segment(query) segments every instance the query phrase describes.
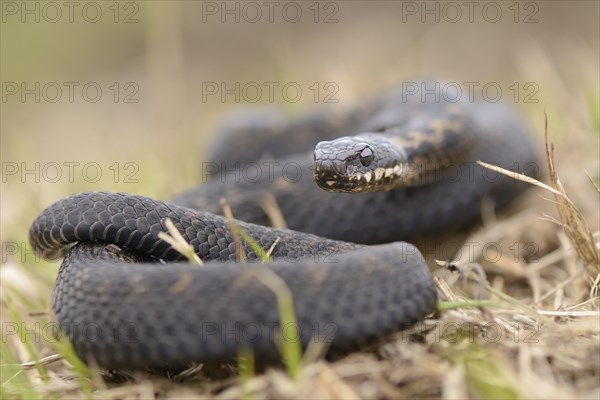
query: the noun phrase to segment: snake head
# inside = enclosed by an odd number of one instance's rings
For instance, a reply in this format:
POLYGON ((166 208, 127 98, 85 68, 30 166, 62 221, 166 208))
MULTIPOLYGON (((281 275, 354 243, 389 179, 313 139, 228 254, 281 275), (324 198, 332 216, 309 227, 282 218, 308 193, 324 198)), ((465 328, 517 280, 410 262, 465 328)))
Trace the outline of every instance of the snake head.
POLYGON ((317 144, 314 151, 314 178, 318 186, 325 191, 334 192, 368 192, 385 190, 393 187, 393 183, 401 177, 403 169, 402 165, 406 158, 403 150, 388 139, 376 134, 363 134, 358 136, 348 137, 342 137, 333 141, 324 141, 317 144))

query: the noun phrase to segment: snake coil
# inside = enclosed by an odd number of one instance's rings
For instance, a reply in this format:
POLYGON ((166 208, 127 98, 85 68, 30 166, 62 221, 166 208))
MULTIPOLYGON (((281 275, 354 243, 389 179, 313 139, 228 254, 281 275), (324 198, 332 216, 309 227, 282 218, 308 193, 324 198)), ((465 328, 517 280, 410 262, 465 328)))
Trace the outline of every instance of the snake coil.
POLYGON ((320 139, 329 141, 317 144, 312 158, 306 155, 275 154, 279 159, 297 162, 305 173, 298 183, 262 180, 251 184, 215 180, 168 203, 124 193, 81 193, 62 199, 45 209, 30 227, 30 240, 35 249, 46 255, 58 252, 64 256, 53 294, 53 312, 80 357, 107 368, 181 368, 192 362, 233 360, 242 346, 251 349, 258 359, 276 359, 281 340, 298 340, 304 347, 317 340, 336 350, 346 351, 412 325, 434 311, 437 297, 433 279, 417 248, 400 241, 464 226, 477 220, 480 202, 492 196, 501 207, 523 190, 525 186, 500 176, 491 180, 475 162, 479 159, 508 168, 516 166, 533 177, 538 170, 523 170, 524 165, 535 165, 535 152, 523 124, 512 111, 500 104, 406 103, 396 93, 379 98, 344 115, 339 123, 321 114, 285 126, 272 136, 275 147, 292 132, 310 125, 307 147, 320 139), (218 199, 225 195, 238 219, 233 224, 249 234, 262 249, 272 249, 273 263, 263 264, 252 246, 242 243, 248 262, 235 263, 239 256, 230 221, 218 215, 218 199), (190 265, 157 234, 167 231, 165 221, 169 218, 206 265, 190 265), (297 323, 293 328, 282 325, 272 284, 273 272, 291 291, 297 323), (268 217, 258 195, 272 191, 291 230, 265 227, 268 217), (456 167, 460 177, 431 177, 428 171, 443 171, 456 167), (369 192, 354 195, 330 192, 369 192))

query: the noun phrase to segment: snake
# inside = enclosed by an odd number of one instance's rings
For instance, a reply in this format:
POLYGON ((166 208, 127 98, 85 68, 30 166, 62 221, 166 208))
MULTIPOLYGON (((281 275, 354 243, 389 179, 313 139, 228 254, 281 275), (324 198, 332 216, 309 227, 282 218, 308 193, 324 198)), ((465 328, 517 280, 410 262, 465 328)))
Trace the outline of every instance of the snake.
POLYGON ((278 361, 286 343, 321 346, 329 353, 346 353, 414 325, 435 311, 438 299, 435 283, 420 250, 408 242, 421 237, 463 229, 477 222, 482 202, 491 198, 497 207, 505 206, 527 188, 525 184, 489 171, 476 162, 480 160, 532 176, 537 176, 537 152, 527 126, 517 112, 505 103, 408 99, 402 87, 368 99, 343 113, 321 110, 293 120, 260 118, 218 130, 208 181, 166 202, 128 193, 84 192, 66 197, 45 208, 30 226, 29 236, 32 246, 45 257, 63 256, 53 292, 52 311, 79 358, 104 368, 184 368, 194 362, 225 362, 237 359, 244 348, 252 352, 257 360, 278 361), (168 231, 168 219, 204 264, 195 265, 158 234, 168 231), (231 167, 269 165, 269 173, 243 180, 231 167), (265 193, 269 193, 287 226, 272 228, 273 212, 265 204, 265 193), (281 308, 282 297, 291 299, 291 311, 284 315, 281 308), (226 199, 235 219, 224 215, 221 199, 226 199), (287 176, 292 164, 296 175, 287 176))

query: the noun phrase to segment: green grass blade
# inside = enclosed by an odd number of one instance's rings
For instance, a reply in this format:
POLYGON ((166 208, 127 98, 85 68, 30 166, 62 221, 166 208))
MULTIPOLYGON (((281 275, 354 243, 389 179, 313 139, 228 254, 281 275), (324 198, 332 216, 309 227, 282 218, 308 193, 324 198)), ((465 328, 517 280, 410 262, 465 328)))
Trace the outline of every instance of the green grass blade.
POLYGON ((519 391, 515 386, 514 379, 511 372, 507 368, 506 364, 499 361, 497 357, 475 346, 471 346, 458 357, 457 362, 461 363, 465 369, 467 382, 475 397, 481 399, 520 399, 519 391))
POLYGON ((459 308, 468 308, 491 307, 497 307, 501 305, 496 302, 488 300, 468 300, 466 301, 441 301, 437 303, 437 311, 442 312, 449 310, 459 308))
POLYGON ((0 376, 1 388, 0 395, 2 399, 42 399, 42 396, 36 390, 25 373, 23 368, 19 366, 18 360, 4 339, 0 341, 0 376))
MULTIPOLYGON (((15 325, 17 333, 27 352, 31 362, 40 359, 35 345, 31 341, 27 331, 23 332, 23 328, 26 327, 26 323, 21 318, 9 294, 7 294, 7 304, 11 318, 15 325)), ((40 364, 36 364, 36 368, 43 382, 47 382, 49 378, 44 366, 40 364)), ((37 331, 35 337, 42 337, 37 331)))
POLYGON ((90 384, 90 381, 92 377, 92 372, 88 367, 76 354, 71 344, 62 332, 60 338, 54 342, 53 345, 56 350, 66 361, 70 363, 72 367, 82 391, 83 391, 87 398, 92 399, 92 388, 90 384))
MULTIPOLYGON (((272 270, 268 269, 261 272, 261 281, 265 284, 275 293, 280 321, 282 337, 280 344, 280 350, 289 375, 293 379, 299 378, 302 358, 302 350, 299 338, 298 326, 293 304, 293 299, 290 291, 285 282, 279 278, 272 270), (285 337, 291 328, 294 330, 294 340, 285 337)), ((236 225, 232 224, 244 241, 256 254, 264 263, 268 263, 272 261, 271 257, 247 232, 236 225)))
POLYGON ((244 241, 252 250, 263 263, 268 263, 272 262, 272 257, 269 256, 266 250, 263 249, 244 229, 242 229, 236 225, 236 229, 238 233, 244 241))
POLYGON ((241 390, 241 398, 244 400, 248 400, 252 399, 249 387, 249 382, 255 375, 254 365, 255 365, 254 353, 250 349, 246 348, 242 348, 239 352, 238 358, 239 374, 241 390))

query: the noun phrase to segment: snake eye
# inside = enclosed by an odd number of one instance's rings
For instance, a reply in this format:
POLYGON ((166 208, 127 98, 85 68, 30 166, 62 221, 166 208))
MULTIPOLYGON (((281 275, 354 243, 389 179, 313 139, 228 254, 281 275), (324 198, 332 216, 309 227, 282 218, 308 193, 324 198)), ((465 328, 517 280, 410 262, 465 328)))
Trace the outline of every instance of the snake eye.
POLYGON ((366 147, 360 154, 360 160, 361 164, 365 167, 367 167, 373 163, 374 158, 372 150, 368 147, 366 147))

